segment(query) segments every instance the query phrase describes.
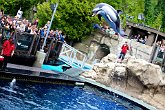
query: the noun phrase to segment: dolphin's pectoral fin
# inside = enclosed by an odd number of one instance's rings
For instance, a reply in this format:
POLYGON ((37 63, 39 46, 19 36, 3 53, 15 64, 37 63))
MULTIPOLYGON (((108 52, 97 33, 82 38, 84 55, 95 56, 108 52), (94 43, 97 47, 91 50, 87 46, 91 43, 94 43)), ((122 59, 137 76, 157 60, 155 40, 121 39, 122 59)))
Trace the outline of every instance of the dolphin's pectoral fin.
POLYGON ((101 22, 101 17, 103 17, 99 14, 98 13, 98 18, 101 22))

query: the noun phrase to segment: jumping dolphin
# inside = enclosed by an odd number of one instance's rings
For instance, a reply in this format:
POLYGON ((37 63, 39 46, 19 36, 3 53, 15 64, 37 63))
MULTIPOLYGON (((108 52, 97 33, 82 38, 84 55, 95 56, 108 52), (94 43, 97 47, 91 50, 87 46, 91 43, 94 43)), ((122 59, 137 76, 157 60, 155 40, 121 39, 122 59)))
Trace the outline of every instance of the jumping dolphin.
POLYGON ((122 11, 120 10, 116 10, 111 6, 108 4, 104 3, 100 3, 96 5, 96 6, 92 11, 93 15, 92 16, 98 15, 99 20, 101 20, 101 18, 102 16, 109 25, 115 32, 121 34, 119 35, 123 36, 125 35, 124 31, 120 28, 120 22, 119 13, 120 15, 122 11))

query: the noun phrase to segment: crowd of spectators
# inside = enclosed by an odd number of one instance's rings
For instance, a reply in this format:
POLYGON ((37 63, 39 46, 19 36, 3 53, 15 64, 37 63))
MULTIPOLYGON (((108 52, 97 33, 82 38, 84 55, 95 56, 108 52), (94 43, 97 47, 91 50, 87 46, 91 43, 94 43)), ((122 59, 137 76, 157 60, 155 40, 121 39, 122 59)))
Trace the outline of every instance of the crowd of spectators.
MULTIPOLYGON (((31 22, 28 20, 24 18, 25 19, 19 19, 18 16, 12 17, 8 15, 1 15, 0 18, 0 29, 4 28, 5 34, 4 32, 5 39, 8 39, 13 36, 13 35, 15 31, 20 32, 25 32, 30 34, 37 35, 40 37, 40 41, 43 42, 45 37, 46 37, 47 32, 50 25, 50 21, 49 21, 41 28, 38 27, 39 18, 38 20, 38 18, 36 19, 32 22, 31 22)), ((62 42, 66 42, 64 40, 64 36, 62 32, 62 30, 57 29, 55 30, 50 30, 49 34, 48 35, 48 39, 54 39, 62 42)), ((1 35, 0 37, 2 37, 1 35)))
POLYGON ((133 39, 140 43, 145 44, 146 44, 146 42, 148 38, 147 36, 142 36, 139 34, 137 35, 133 35, 132 34, 131 39, 133 39))

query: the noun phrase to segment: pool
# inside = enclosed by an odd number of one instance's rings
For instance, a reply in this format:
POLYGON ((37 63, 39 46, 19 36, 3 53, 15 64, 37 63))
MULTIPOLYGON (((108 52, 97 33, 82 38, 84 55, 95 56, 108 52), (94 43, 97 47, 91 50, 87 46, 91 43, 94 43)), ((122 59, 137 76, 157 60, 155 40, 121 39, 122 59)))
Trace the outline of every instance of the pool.
POLYGON ((125 99, 114 94, 101 91, 99 89, 88 86, 81 87, 79 86, 64 85, 57 84, 39 83, 27 82, 17 81, 16 84, 12 90, 9 86, 11 80, 0 80, 0 106, 2 110, 134 110, 144 110, 137 105, 125 99))

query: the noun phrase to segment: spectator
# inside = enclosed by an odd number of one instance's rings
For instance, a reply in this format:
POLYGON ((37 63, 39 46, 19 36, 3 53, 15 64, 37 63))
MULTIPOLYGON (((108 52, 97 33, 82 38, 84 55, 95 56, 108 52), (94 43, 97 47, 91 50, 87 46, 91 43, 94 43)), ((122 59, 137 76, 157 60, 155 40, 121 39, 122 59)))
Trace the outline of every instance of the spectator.
POLYGON ((148 37, 146 35, 144 39, 144 43, 145 45, 148 39, 148 37))
POLYGON ((47 29, 48 29, 50 25, 50 21, 48 21, 46 25, 45 25, 47 29))
POLYGON ((102 29, 100 25, 98 24, 94 24, 93 27, 94 29, 98 29, 101 30, 102 29))
POLYGON ((1 28, 2 27, 6 26, 5 25, 5 20, 3 16, 0 21, 1 28))
POLYGON ((50 38, 54 38, 54 34, 55 35, 53 30, 51 30, 49 34, 50 38))
POLYGON ((145 39, 141 38, 139 40, 140 43, 144 44, 144 40, 145 39))
POLYGON ((12 57, 13 56, 15 47, 14 44, 12 37, 11 39, 10 37, 10 39, 5 41, 2 48, 1 54, 4 58, 4 60, 1 68, 2 70, 6 70, 7 64, 11 56, 12 57))
POLYGON ((158 41, 156 44, 159 46, 161 46, 162 42, 163 41, 158 41))
POLYGON ((139 43, 140 35, 139 33, 136 39, 137 39, 137 43, 138 41, 139 43))
POLYGON ((40 33, 41 39, 44 38, 45 34, 44 33, 44 28, 40 28, 40 33))
POLYGON ((31 29, 32 27, 31 23, 28 23, 27 28, 26 26, 25 32, 31 33, 31 29))
POLYGON ((165 46, 162 44, 159 49, 159 51, 157 57, 162 58, 164 58, 164 54, 165 46))
POLYGON ((36 25, 37 28, 38 26, 39 19, 37 18, 34 22, 33 24, 36 25))
POLYGON ((21 32, 25 32, 25 26, 23 22, 21 22, 20 25, 20 30, 21 32))
POLYGON ((64 39, 63 34, 62 36, 62 31, 60 29, 58 37, 58 41, 65 42, 64 39))
POLYGON ((36 32, 36 26, 34 25, 32 25, 31 29, 30 34, 36 34, 34 35, 38 34, 36 32))
POLYGON ((57 27, 56 29, 55 34, 55 39, 58 40, 59 31, 57 27))

